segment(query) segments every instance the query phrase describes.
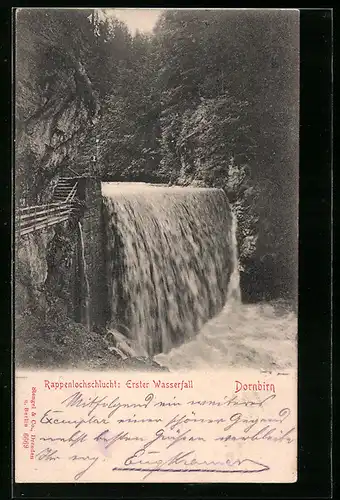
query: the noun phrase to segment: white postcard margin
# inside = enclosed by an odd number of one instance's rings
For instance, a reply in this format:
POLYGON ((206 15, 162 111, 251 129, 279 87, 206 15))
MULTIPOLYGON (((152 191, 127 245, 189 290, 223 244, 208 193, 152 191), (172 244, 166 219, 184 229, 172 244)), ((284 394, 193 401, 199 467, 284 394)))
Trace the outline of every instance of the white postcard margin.
POLYGON ((15 394, 15 482, 22 483, 103 482, 107 483, 164 482, 188 482, 289 483, 297 481, 297 375, 295 371, 270 372, 248 369, 230 369, 221 371, 173 373, 153 372, 86 372, 70 371, 34 372, 16 371, 15 394))

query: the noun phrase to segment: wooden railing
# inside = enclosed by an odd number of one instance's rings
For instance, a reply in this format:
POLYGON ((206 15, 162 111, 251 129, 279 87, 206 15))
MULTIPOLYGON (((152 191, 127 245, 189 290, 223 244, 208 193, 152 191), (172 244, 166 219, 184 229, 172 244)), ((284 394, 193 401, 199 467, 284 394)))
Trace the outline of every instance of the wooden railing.
POLYGON ((78 185, 77 181, 70 190, 65 200, 51 203, 21 208, 17 211, 16 218, 16 230, 18 235, 21 236, 32 233, 37 230, 41 230, 54 225, 68 220, 74 208, 74 199, 77 193, 78 185))
POLYGON ((67 202, 71 202, 74 199, 77 192, 78 184, 78 182, 76 182, 72 188, 65 201, 67 202))
POLYGON ((41 230, 54 225, 68 220, 74 208, 73 202, 67 201, 63 202, 32 206, 19 209, 16 216, 16 232, 21 236, 31 233, 37 230, 41 230))

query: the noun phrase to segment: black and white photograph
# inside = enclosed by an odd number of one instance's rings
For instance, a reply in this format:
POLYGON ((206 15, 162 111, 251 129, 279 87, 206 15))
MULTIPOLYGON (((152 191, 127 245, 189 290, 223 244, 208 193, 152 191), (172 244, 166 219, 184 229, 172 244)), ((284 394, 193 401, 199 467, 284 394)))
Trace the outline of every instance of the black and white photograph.
POLYGON ((57 370, 171 372, 249 368, 263 371, 297 369, 298 206, 299 174, 299 11, 294 9, 197 9, 19 8, 15 10, 14 31, 15 159, 14 163, 15 241, 15 367, 27 370, 57 370))

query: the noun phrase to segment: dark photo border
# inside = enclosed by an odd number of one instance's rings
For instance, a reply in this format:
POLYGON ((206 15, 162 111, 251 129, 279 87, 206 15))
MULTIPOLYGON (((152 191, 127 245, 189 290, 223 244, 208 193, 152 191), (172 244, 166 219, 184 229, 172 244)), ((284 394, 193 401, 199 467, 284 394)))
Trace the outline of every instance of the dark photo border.
POLYGON ((89 498, 153 498, 157 499, 192 498, 333 498, 331 452, 332 382, 331 371, 332 333, 331 323, 332 235, 332 38, 333 14, 332 9, 300 9, 300 78, 300 166, 299 229, 299 310, 298 351, 299 367, 298 430, 299 440, 298 481, 292 484, 238 484, 234 483, 166 484, 117 483, 95 484, 14 484, 12 448, 13 444, 14 418, 11 406, 14 397, 13 362, 10 355, 11 351, 12 306, 11 295, 12 248, 11 221, 12 158, 11 129, 12 114, 11 99, 11 8, 1 9, 1 63, 3 67, 1 74, 2 131, 1 138, 2 153, 1 212, 3 216, 2 262, 4 277, 1 281, 2 320, 6 323, 1 336, 1 371, 4 378, 2 385, 2 464, 0 481, 2 493, 1 498, 89 498))

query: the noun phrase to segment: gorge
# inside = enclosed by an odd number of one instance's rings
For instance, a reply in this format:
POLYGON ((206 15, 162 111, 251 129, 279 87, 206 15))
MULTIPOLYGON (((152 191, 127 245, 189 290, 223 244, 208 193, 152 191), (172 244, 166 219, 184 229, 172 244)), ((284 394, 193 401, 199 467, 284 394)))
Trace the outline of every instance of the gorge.
MULTIPOLYGON (((42 229, 27 234, 15 233, 15 334, 17 362, 26 366, 117 367, 129 359, 147 359, 175 369, 188 366, 230 363, 274 365, 279 356, 265 338, 286 339, 288 351, 296 333, 297 264, 298 66, 298 19, 284 12, 263 12, 253 16, 241 10, 230 13, 226 11, 165 10, 151 34, 131 33, 124 23, 100 9, 17 9, 15 23, 15 204, 16 220, 24 209, 26 217, 47 206, 53 212, 59 185, 59 198, 68 185, 77 185, 77 207, 72 207, 72 218, 42 229)), ((59 208, 61 219, 69 208, 59 208)))

